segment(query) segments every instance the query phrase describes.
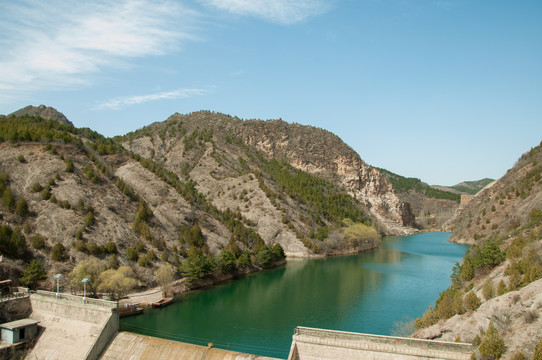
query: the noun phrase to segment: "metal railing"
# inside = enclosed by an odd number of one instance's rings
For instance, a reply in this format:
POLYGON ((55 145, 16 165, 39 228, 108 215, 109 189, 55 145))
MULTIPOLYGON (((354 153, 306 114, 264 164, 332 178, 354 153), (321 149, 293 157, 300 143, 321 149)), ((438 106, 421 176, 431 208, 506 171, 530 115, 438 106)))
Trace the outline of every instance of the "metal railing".
POLYGON ((91 298, 88 297, 84 298, 80 296, 62 293, 57 294, 56 292, 52 292, 43 290, 37 290, 36 293, 38 295, 64 302, 69 303, 81 305, 92 305, 102 307, 111 308, 118 308, 117 302, 99 299, 91 298))
POLYGON ((0 302, 8 301, 10 300, 28 297, 30 294, 30 293, 27 288, 26 291, 20 291, 4 295, 0 296, 0 302))

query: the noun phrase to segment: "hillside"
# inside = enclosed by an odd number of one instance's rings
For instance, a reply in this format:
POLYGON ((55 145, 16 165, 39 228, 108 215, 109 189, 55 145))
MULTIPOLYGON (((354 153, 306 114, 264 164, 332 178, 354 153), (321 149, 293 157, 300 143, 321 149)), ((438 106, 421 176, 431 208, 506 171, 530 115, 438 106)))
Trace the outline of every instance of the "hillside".
POLYGON ((450 188, 460 192, 469 194, 474 195, 491 183, 496 180, 493 179, 485 178, 480 180, 474 181, 465 181, 458 184, 450 187, 450 188))
MULTIPOLYGON (((116 139, 128 150, 163 163, 165 167, 179 174, 193 177, 203 192, 208 192, 212 202, 221 202, 214 198, 215 194, 222 194, 225 186, 214 180, 226 176, 231 177, 243 172, 264 166, 263 173, 278 182, 282 177, 274 171, 274 175, 265 169, 262 159, 273 159, 308 174, 325 180, 352 195, 371 216, 381 232, 385 234, 404 234, 413 232, 414 221, 409 205, 401 201, 396 195, 390 183, 381 175, 379 170, 369 166, 348 146, 336 136, 326 131, 312 127, 286 123, 280 120, 263 121, 259 120, 243 120, 223 114, 203 111, 186 115, 175 114, 164 122, 153 124, 138 131, 116 139), (199 183, 203 180, 211 181, 215 187, 207 189, 199 183), (207 164, 206 168, 194 165, 201 161, 207 164), (212 137, 212 141, 203 141, 206 135, 212 137), (251 150, 256 151, 263 156, 252 155, 251 150)), ((279 193, 288 189, 282 184, 279 193)))
POLYGON ((420 229, 433 230, 440 229, 454 214, 459 205, 460 195, 454 191, 449 189, 430 186, 417 178, 407 178, 384 169, 379 169, 385 178, 391 183, 396 194, 405 203, 410 204, 413 213, 415 217, 416 224, 420 229))
MULTIPOLYGON (((402 211, 407 208, 398 201, 388 183, 378 177, 378 172, 366 166, 356 154, 336 137, 324 131, 290 125, 301 132, 288 132, 289 125, 281 122, 246 122, 220 114, 201 112, 183 116, 175 115, 163 123, 157 123, 121 138, 107 139, 90 129, 78 129, 67 123, 31 115, 10 115, 0 120, 0 190, 2 197, 0 208, 0 249, 4 257, 0 272, 17 283, 23 272, 28 275, 34 260, 47 271, 47 275, 36 275, 30 284, 35 286, 57 273, 68 274, 62 285, 76 291, 81 285, 75 272, 83 266, 98 268, 93 292, 106 280, 97 277, 107 269, 130 269, 129 277, 137 280, 131 286, 155 286, 159 280, 154 276, 162 265, 171 264, 175 277, 182 276, 195 283, 207 276, 219 277, 255 271, 281 261, 284 256, 324 256, 330 254, 358 252, 379 246, 378 232, 394 230, 405 231, 402 211), (307 136, 314 136, 313 131, 321 131, 324 143, 315 142, 321 153, 307 142, 308 152, 291 151, 286 141, 277 147, 275 136, 290 136, 300 143, 307 136), (283 131, 260 135, 268 129, 266 124, 278 125, 283 131), (322 151, 322 145, 335 151, 322 151), (381 207, 389 210, 379 213, 381 207)), ((40 286, 52 286, 47 279, 40 286)))
POLYGON ((441 294, 440 299, 416 323, 418 331, 414 336, 452 341, 459 338, 463 341, 480 344, 480 340, 488 339, 478 350, 479 357, 498 348, 496 342, 483 335, 492 325, 499 335, 493 334, 492 339, 502 338, 507 349, 502 358, 510 359, 521 353, 531 359, 536 344, 542 340, 542 167, 542 148, 537 146, 521 156, 515 165, 500 179, 480 192, 467 204, 458 210, 457 215, 451 220, 448 228, 452 233, 451 240, 473 245, 464 257, 462 264, 457 264, 452 275, 452 286, 441 294))

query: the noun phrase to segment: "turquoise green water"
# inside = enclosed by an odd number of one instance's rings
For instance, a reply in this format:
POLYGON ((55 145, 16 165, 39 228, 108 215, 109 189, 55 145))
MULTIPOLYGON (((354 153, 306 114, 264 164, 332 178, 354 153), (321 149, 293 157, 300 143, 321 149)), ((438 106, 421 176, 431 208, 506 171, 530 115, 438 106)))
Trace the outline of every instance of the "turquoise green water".
POLYGON ((289 260, 287 266, 251 275, 210 289, 193 292, 177 299, 176 303, 162 309, 150 309, 144 314, 121 319, 121 329, 144 334, 202 345, 212 342, 215 347, 281 358, 287 358, 295 326, 302 326, 389 335, 395 321, 419 317, 438 298, 438 294, 450 285, 450 275, 454 264, 460 260, 466 251, 467 246, 448 243, 449 233, 424 233, 406 237, 384 237, 381 248, 362 254, 322 259, 299 259, 289 260))

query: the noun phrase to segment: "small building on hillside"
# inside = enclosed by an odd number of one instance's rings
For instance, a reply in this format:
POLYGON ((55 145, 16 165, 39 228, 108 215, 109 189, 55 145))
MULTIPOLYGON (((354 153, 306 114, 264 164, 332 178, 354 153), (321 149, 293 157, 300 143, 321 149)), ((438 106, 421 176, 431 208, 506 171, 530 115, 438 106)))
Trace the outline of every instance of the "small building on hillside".
POLYGON ((27 318, 6 323, 0 325, 1 333, 1 337, 2 341, 12 344, 20 343, 31 339, 35 337, 37 333, 37 325, 39 321, 27 318))
POLYGON ((461 200, 460 205, 463 206, 469 203, 474 197, 474 195, 470 195, 462 194, 461 196, 461 200))
POLYGON ((12 285, 12 280, 8 279, 6 280, 4 280, 0 281, 0 295, 2 296, 6 296, 11 294, 12 292, 11 283, 12 285))

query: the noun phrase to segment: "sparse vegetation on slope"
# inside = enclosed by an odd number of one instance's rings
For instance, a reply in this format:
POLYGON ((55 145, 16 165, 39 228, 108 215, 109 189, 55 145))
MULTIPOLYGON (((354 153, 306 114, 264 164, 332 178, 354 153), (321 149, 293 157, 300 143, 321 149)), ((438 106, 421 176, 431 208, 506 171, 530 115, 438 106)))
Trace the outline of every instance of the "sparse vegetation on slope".
POLYGON ((535 344, 542 339, 540 315, 542 308, 542 303, 536 296, 536 290, 542 286, 542 168, 538 165, 542 158, 542 148, 538 146, 522 156, 513 168, 493 185, 477 195, 460 213, 452 223, 452 240, 468 240, 473 245, 466 254, 461 264, 456 264, 452 276, 452 286, 441 294, 435 305, 428 310, 423 317, 416 320, 416 324, 419 329, 418 336, 451 340, 454 335, 480 346, 477 353, 480 358, 499 358, 503 355, 509 358, 521 351, 529 357, 533 352, 535 344), (484 334, 477 334, 478 327, 488 328, 484 334), (488 327, 487 320, 492 320, 488 327), (532 336, 525 335, 534 332, 532 336))
MULTIPOLYGON (((344 227, 342 219, 351 218, 357 223, 371 224, 364 205, 334 183, 293 167, 285 161, 271 158, 243 141, 235 132, 218 131, 189 122, 169 121, 148 127, 122 138, 108 139, 88 129, 77 129, 70 123, 44 119, 31 115, 3 117, 0 123, 0 180, 3 216, 0 249, 5 255, 27 262, 36 261, 49 273, 70 273, 60 286, 76 292, 81 290, 80 277, 92 274, 78 265, 93 261, 101 264, 100 273, 111 272, 105 277, 116 278, 123 274, 109 271, 128 266, 132 270, 138 286, 154 285, 156 270, 166 265, 175 270, 175 276, 185 276, 194 283, 209 275, 245 273, 280 263, 285 256, 284 246, 300 254, 340 252, 344 245, 327 239, 327 235, 344 227), (205 189, 210 182, 229 184, 215 193, 205 189), (147 136, 150 140, 147 147, 141 147, 147 136), (117 140, 128 140, 122 147, 117 140), (202 171, 209 163, 213 166, 202 171)), ((377 243, 349 241, 348 252, 373 248, 377 243)), ((103 285, 101 290, 121 295, 123 291, 103 285)), ((99 274, 95 274, 96 282, 94 293, 99 287, 99 274)))

